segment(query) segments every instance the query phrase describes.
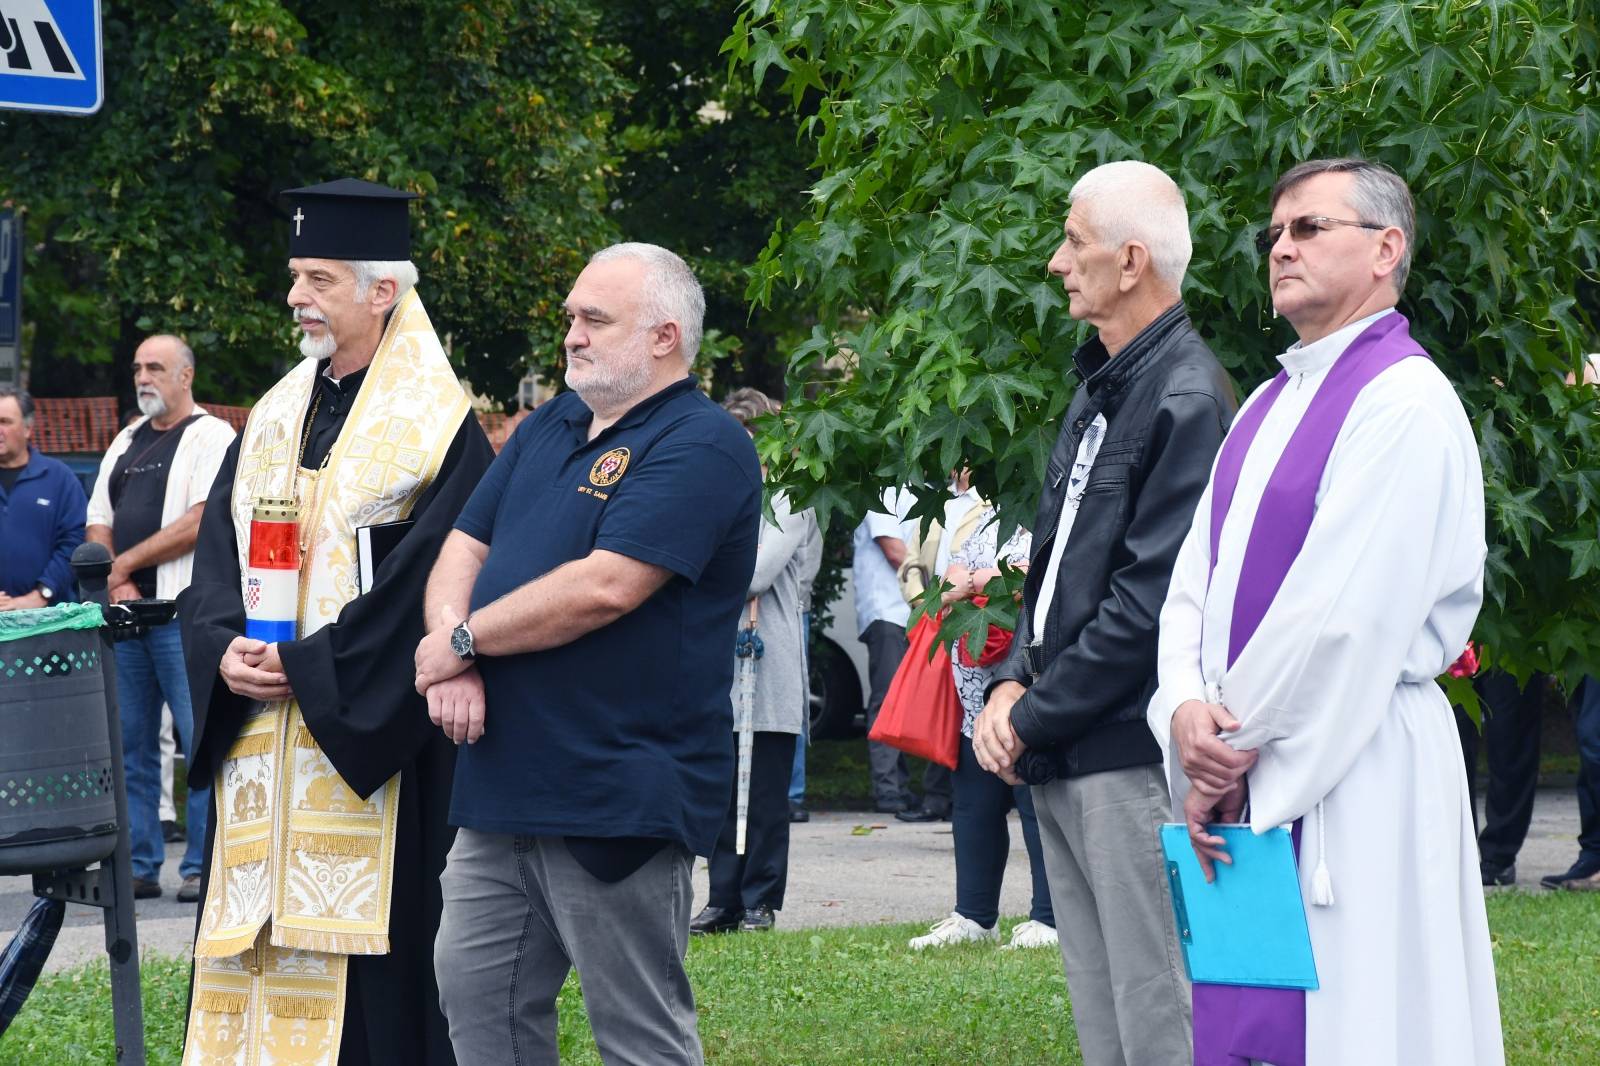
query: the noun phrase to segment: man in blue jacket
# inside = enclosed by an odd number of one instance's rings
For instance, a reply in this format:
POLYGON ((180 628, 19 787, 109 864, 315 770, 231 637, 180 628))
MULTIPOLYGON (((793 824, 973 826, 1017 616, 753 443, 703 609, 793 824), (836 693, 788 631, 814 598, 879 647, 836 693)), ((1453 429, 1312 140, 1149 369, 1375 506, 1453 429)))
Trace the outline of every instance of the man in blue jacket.
POLYGON ((39 454, 30 444, 35 404, 27 392, 11 386, 0 386, 0 545, 0 611, 45 607, 77 594, 70 562, 71 553, 85 538, 86 496, 79 482, 65 464, 39 454))

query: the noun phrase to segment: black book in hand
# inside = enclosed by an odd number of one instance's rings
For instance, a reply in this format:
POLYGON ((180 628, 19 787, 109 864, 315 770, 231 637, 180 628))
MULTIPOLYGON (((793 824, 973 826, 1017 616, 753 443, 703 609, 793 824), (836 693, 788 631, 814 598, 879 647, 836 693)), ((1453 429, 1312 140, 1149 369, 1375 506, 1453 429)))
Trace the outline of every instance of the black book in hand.
POLYGON ((357 527, 358 594, 363 594, 374 587, 376 571, 387 556, 402 540, 415 524, 414 519, 357 527))

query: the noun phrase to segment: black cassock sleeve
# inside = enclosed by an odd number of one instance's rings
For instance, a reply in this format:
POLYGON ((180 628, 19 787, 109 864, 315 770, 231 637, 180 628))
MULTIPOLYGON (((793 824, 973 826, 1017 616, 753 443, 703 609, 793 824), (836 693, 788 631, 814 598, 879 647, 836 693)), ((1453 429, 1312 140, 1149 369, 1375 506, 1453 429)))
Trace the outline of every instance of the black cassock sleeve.
MULTIPOLYGON (((364 798, 410 762, 435 729, 428 717, 425 700, 414 691, 413 653, 423 634, 423 595, 428 574, 455 519, 495 455, 476 418, 469 415, 453 440, 435 481, 424 491, 409 516, 416 524, 380 564, 373 589, 346 604, 336 620, 308 638, 279 644, 279 653, 309 729, 342 777, 364 798)), ((238 732, 252 702, 229 691, 217 674, 222 656, 231 641, 244 632, 244 614, 231 502, 239 446, 237 437, 225 457, 207 502, 197 541, 193 580, 178 600, 197 736, 189 780, 210 783, 238 732)))

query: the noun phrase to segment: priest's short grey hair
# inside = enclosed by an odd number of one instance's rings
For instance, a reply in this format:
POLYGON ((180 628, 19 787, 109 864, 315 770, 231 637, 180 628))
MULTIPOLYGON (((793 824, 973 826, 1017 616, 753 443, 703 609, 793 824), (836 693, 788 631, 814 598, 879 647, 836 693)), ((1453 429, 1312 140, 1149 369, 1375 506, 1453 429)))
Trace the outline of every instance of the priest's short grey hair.
POLYGON ((418 271, 414 263, 407 261, 347 261, 355 276, 356 288, 355 298, 357 302, 365 302, 372 285, 384 278, 390 278, 396 282, 395 303, 399 301, 418 282, 418 271))
POLYGON ((625 242, 612 245, 595 253, 590 260, 591 264, 631 258, 644 264, 646 270, 641 302, 645 328, 652 328, 670 321, 677 323, 680 334, 680 350, 686 364, 692 366, 698 353, 702 336, 705 307, 704 293, 692 270, 682 258, 668 249, 653 244, 638 242, 625 242))
POLYGON ((1093 227, 1101 243, 1115 249, 1132 240, 1143 244, 1149 252, 1152 275, 1177 291, 1181 291, 1193 249, 1183 192, 1167 173, 1143 161, 1126 160, 1101 164, 1078 179, 1068 194, 1069 204, 1089 206, 1093 227))
POLYGON ((1322 173, 1349 173, 1354 177, 1347 199, 1349 205, 1359 221, 1400 229, 1404 235, 1405 247, 1402 257, 1391 278, 1397 294, 1403 293, 1411 267, 1415 237, 1415 211, 1412 197, 1404 180, 1391 169, 1383 164, 1357 158, 1346 157, 1311 160, 1296 165, 1279 178, 1272 191, 1269 209, 1274 209, 1282 195, 1303 182, 1322 173))

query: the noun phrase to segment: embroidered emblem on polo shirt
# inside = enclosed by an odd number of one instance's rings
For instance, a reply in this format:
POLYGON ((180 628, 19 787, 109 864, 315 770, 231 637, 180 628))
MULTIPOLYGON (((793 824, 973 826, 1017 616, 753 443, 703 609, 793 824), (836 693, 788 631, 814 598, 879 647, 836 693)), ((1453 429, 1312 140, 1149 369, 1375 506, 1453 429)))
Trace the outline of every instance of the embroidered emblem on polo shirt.
POLYGON ((608 487, 616 483, 626 471, 631 454, 628 448, 622 447, 610 450, 597 459, 591 468, 589 476, 590 483, 597 487, 608 487))

